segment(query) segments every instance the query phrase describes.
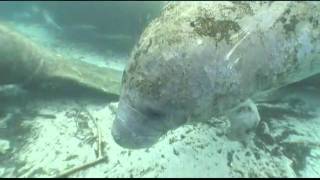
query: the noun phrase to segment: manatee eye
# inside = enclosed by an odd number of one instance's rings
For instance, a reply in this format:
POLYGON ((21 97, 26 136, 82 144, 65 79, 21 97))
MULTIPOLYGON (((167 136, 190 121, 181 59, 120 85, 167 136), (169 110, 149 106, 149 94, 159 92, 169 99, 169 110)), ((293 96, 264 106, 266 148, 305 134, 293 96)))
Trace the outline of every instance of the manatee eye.
POLYGON ((162 111, 151 108, 146 108, 144 111, 145 114, 152 119, 157 119, 161 118, 164 114, 162 111))

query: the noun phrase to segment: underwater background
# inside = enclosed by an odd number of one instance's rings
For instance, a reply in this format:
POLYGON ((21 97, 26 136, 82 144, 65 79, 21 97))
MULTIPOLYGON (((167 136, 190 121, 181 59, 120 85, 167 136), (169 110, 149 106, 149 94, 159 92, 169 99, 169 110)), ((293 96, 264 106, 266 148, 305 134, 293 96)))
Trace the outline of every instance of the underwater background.
MULTIPOLYGON (((261 119, 250 146, 234 141, 228 140, 223 134, 223 128, 218 125, 210 123, 201 123, 194 125, 185 125, 169 132, 150 148, 133 150, 123 148, 116 144, 111 135, 112 123, 115 117, 119 96, 117 92, 120 86, 122 73, 133 49, 143 31, 152 20, 160 15, 167 2, 157 1, 132 1, 25 1, 16 2, 4 1, 0 3, 0 32, 8 32, 7 27, 42 48, 44 54, 51 53, 72 61, 70 66, 77 62, 84 62, 91 65, 81 65, 85 75, 83 80, 63 69, 52 78, 59 83, 53 85, 45 83, 33 84, 25 89, 18 83, 0 83, 0 177, 8 178, 15 177, 320 177, 320 75, 315 76, 272 92, 268 96, 268 101, 257 103, 261 119), (116 88, 107 90, 92 85, 92 82, 100 83, 99 78, 108 79, 104 83, 114 83, 116 88), (82 89, 68 81, 63 81, 65 77, 87 83, 82 89)), ((5 75, 5 69, 0 67, 0 81, 4 79, 16 79, 5 75)), ((7 46, 0 41, 1 49, 7 46)), ((20 72, 16 68, 17 76, 20 72)), ((64 67, 69 67, 68 62, 64 67)))

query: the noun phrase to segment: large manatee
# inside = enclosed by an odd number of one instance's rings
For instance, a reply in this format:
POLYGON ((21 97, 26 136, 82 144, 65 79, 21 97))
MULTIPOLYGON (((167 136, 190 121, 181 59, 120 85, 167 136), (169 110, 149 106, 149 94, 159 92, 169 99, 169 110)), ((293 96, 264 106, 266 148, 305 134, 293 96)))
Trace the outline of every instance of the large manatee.
POLYGON ((153 20, 144 31, 132 54, 123 76, 121 94, 116 118, 113 125, 112 134, 116 142, 120 145, 127 148, 144 148, 156 143, 159 138, 169 130, 176 128, 190 121, 200 121, 224 115, 224 113, 257 94, 302 80, 320 71, 320 2, 225 2, 173 2, 168 4, 157 19, 153 20))

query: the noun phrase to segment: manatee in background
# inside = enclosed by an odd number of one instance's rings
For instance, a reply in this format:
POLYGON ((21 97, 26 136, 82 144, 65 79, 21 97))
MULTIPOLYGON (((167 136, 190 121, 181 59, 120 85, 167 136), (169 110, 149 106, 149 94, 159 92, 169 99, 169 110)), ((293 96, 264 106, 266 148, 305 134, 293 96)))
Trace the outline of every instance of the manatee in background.
POLYGON ((250 98, 268 90, 275 89, 306 78, 320 72, 320 28, 319 24, 320 16, 320 3, 315 2, 225 2, 172 2, 167 5, 159 17, 152 21, 143 33, 140 40, 132 53, 131 58, 123 74, 122 87, 116 118, 113 125, 112 132, 115 141, 120 145, 126 148, 144 148, 149 147, 158 141, 158 139, 168 131, 176 128, 188 122, 197 122, 224 115, 231 109, 250 98))
POLYGON ((95 65, 87 63, 83 61, 78 61, 64 56, 40 45, 15 30, 15 28, 6 23, 0 22, 0 93, 3 95, 1 91, 4 87, 5 92, 10 92, 13 94, 20 94, 14 92, 20 88, 42 93, 42 92, 47 93, 51 92, 55 94, 61 93, 71 95, 79 95, 83 92, 92 92, 106 95, 113 99, 117 99, 117 97, 120 92, 121 72, 111 68, 99 67, 95 65))

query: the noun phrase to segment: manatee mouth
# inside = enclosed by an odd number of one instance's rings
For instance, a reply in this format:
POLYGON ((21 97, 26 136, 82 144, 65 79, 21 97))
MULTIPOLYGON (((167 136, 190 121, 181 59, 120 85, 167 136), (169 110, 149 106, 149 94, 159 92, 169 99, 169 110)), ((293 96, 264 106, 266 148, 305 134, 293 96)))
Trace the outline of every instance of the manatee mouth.
POLYGON ((113 125, 111 133, 115 142, 123 148, 134 149, 148 148, 149 147, 156 143, 163 133, 157 128, 157 124, 155 123, 146 116, 130 106, 126 103, 120 101, 116 118, 113 123, 113 125))

